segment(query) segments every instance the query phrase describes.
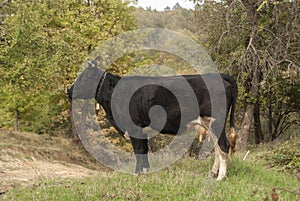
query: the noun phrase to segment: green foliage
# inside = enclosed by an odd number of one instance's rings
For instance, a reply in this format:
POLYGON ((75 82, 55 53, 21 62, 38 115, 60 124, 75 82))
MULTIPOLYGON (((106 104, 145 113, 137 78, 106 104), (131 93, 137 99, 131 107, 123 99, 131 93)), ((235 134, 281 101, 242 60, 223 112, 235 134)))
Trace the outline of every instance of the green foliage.
POLYGON ((168 10, 164 12, 156 12, 145 10, 141 8, 140 8, 135 11, 135 13, 139 27, 143 28, 146 27, 160 28, 165 29, 176 31, 182 33, 189 34, 189 32, 193 27, 191 21, 193 14, 194 13, 190 10, 184 9, 168 10))
POLYGON ((268 165, 277 170, 282 171, 286 171, 297 176, 299 179, 300 177, 300 149, 299 151, 300 142, 294 141, 296 142, 286 142, 279 147, 261 156, 265 160, 266 160, 268 165))
POLYGON ((3 22, 3 32, 1 35, 0 66, 1 85, 0 89, 1 93, 0 101, 1 109, 0 122, 0 127, 12 128, 15 123, 15 114, 19 112, 19 128, 22 130, 32 131, 41 133, 68 128, 68 105, 65 93, 66 89, 75 79, 83 61, 94 48, 103 41, 111 37, 128 30, 134 28, 134 17, 130 14, 131 8, 127 7, 128 1, 124 2, 120 0, 106 1, 94 0, 92 5, 88 5, 83 1, 79 0, 53 1, 49 0, 37 1, 23 0, 21 1, 10 1, 0 8, 0 12, 6 13, 3 22))
MULTIPOLYGON (((196 71, 195 69, 182 59, 170 54, 153 50, 145 50, 143 51, 135 52, 129 55, 126 55, 110 66, 109 70, 117 74, 138 74, 143 75, 147 74, 156 75, 164 75, 185 74, 190 74, 196 71), (146 69, 144 66, 153 66, 146 69), (156 68, 157 65, 161 66, 156 68), (164 68, 166 67, 170 69, 164 68)), ((192 10, 183 9, 169 10, 165 12, 158 12, 146 10, 140 8, 133 11, 137 19, 137 23, 140 28, 157 28, 166 29, 189 35, 192 35, 192 29, 193 27, 190 22, 193 14, 192 10)))

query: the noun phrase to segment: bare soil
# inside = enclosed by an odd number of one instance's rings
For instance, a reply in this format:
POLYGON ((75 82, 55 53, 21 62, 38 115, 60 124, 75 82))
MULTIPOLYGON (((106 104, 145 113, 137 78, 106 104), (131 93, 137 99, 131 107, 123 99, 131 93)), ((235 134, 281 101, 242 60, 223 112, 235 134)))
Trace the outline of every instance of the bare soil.
POLYGON ((13 188, 30 186, 39 181, 44 180, 72 178, 76 179, 96 175, 101 175, 106 170, 94 161, 82 147, 76 145, 70 140, 64 138, 54 137, 47 135, 40 135, 32 133, 13 133, 0 131, 0 195, 5 193, 13 188))

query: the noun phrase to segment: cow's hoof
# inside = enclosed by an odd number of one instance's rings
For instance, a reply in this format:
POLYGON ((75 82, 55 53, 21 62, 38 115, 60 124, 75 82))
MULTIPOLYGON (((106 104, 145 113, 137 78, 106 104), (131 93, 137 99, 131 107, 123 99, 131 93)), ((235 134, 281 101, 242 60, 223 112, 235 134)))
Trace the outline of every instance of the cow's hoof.
POLYGON ((148 173, 150 168, 143 168, 143 171, 142 169, 141 174, 147 174, 148 173))
POLYGON ((139 175, 148 173, 150 169, 150 167, 146 168, 144 167, 141 169, 135 170, 134 174, 139 175))
POLYGON ((134 173, 135 176, 137 176, 141 175, 146 174, 148 173, 150 168, 143 168, 140 170, 136 170, 134 173))
POLYGON ((226 176, 217 176, 219 177, 215 180, 219 181, 222 181, 226 179, 226 176))
POLYGON ((135 170, 134 174, 137 175, 138 175, 142 174, 142 170, 138 169, 140 170, 135 170))
POLYGON ((211 170, 208 174, 209 179, 210 178, 219 176, 218 175, 218 173, 216 173, 212 171, 211 170))

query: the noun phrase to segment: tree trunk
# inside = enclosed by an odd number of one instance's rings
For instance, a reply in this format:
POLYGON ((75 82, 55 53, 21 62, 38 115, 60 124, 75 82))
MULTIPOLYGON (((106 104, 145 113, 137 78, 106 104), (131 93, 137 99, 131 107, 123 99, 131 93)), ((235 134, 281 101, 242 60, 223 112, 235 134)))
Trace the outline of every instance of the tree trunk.
POLYGON ((77 145, 80 141, 80 139, 78 133, 74 124, 75 123, 73 117, 72 109, 72 105, 71 103, 70 112, 70 119, 71 123, 72 135, 73 140, 77 145))
POLYGON ((249 73, 251 82, 250 93, 250 100, 247 104, 245 112, 243 118, 237 144, 237 150, 246 150, 247 148, 250 136, 252 122, 254 117, 255 104, 258 99, 259 93, 259 85, 261 77, 260 65, 259 60, 257 49, 258 43, 258 38, 257 33, 258 29, 257 12, 256 10, 257 6, 257 2, 251 1, 241 0, 247 10, 247 14, 249 18, 250 26, 251 31, 249 37, 249 42, 247 46, 245 54, 243 64, 252 70, 249 73))
MULTIPOLYGON (((245 112, 243 118, 242 122, 239 136, 238 140, 237 145, 238 150, 246 150, 248 145, 251 131, 251 127, 252 123, 254 117, 255 103, 251 102, 247 104, 245 112)), ((253 74, 252 85, 250 90, 251 94, 255 100, 257 100, 259 93, 259 85, 261 77, 260 72, 258 69, 258 67, 257 66, 253 74)))
POLYGON ((256 102, 254 108, 254 132, 255 142, 256 144, 260 144, 260 143, 264 142, 264 137, 261 126, 260 115, 260 103, 258 102, 256 102))
POLYGON ((272 103, 271 91, 269 95, 268 108, 268 140, 269 142, 272 138, 273 130, 273 117, 272 112, 273 114, 272 103))
POLYGON ((19 131, 19 116, 20 116, 18 108, 17 110, 16 108, 15 119, 14 131, 17 132, 19 131))
POLYGON ((254 104, 248 104, 245 111, 242 121, 241 127, 238 139, 237 146, 238 150, 243 150, 247 149, 248 144, 250 135, 251 127, 253 119, 254 108, 254 104))

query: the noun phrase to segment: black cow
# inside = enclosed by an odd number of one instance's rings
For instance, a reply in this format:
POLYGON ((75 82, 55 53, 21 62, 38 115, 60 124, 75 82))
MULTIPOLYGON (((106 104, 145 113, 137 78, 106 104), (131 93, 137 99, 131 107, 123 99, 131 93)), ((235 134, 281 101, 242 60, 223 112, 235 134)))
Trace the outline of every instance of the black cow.
POLYGON ((237 97, 237 86, 235 81, 230 75, 224 74, 213 74, 151 77, 152 76, 131 76, 121 77, 99 69, 90 63, 90 66, 84 70, 75 83, 68 91, 68 95, 70 99, 91 99, 95 98, 98 103, 102 105, 110 122, 122 136, 128 132, 136 157, 136 173, 141 173, 145 168, 149 168, 148 155, 148 142, 147 135, 143 132, 143 128, 148 127, 159 131, 160 133, 177 134, 183 131, 188 123, 206 117, 213 117, 216 121, 211 124, 211 128, 201 124, 199 120, 199 125, 215 134, 217 138, 216 158, 212 174, 219 174, 218 180, 224 179, 226 175, 226 159, 230 146, 233 154, 235 148, 234 117, 235 105, 237 97), (230 142, 227 139, 225 132, 225 126, 226 118, 230 110, 230 125, 231 129, 230 142), (125 112, 129 109, 129 114, 125 112))

